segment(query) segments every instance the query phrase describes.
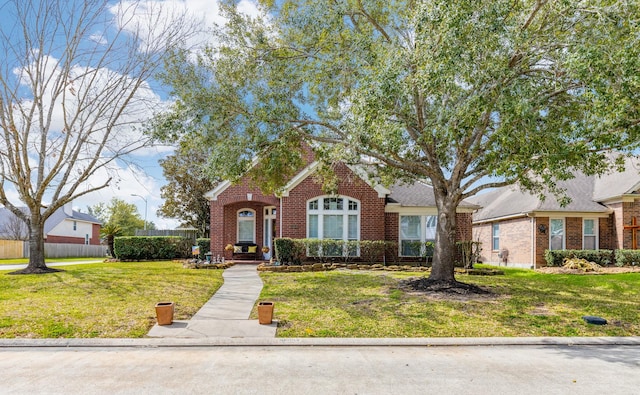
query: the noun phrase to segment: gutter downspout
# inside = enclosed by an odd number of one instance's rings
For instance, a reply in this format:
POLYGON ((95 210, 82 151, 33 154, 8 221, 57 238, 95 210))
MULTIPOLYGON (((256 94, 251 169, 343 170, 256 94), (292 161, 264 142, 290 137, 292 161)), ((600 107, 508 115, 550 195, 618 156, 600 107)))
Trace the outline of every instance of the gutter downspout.
POLYGON ((279 211, 279 218, 280 216, 279 222, 279 226, 278 233, 279 233, 278 237, 282 238, 283 236, 282 231, 283 233, 283 211, 282 213, 283 201, 282 203, 283 198, 282 195, 279 199, 280 206, 279 211))
POLYGON ((531 256, 531 268, 536 271, 536 264, 535 253, 536 249, 535 240, 535 217, 534 217, 530 215, 532 213, 525 213, 526 216, 530 218, 531 228, 531 244, 530 242, 531 248, 530 254, 531 256))

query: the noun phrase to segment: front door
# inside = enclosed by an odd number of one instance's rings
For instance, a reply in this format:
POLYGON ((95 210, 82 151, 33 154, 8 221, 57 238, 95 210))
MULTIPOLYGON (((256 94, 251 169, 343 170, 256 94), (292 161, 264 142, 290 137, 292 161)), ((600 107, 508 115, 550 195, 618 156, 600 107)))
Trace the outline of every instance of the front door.
POLYGON ((269 247, 269 252, 263 254, 264 259, 270 259, 273 255, 273 246, 274 230, 276 218, 276 208, 273 206, 269 206, 264 208, 264 231, 263 246, 269 247))

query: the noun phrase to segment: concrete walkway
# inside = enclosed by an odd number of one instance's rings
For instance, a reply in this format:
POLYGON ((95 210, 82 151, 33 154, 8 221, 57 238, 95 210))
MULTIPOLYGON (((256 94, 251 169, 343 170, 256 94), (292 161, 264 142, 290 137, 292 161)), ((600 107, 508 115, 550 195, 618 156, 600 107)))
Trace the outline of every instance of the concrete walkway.
POLYGON ((219 337, 234 338, 275 337, 277 325, 275 321, 270 325, 260 325, 257 320, 249 320, 250 314, 262 290, 263 284, 257 272, 255 264, 237 264, 225 270, 223 274, 224 283, 208 302, 193 316, 191 320, 175 321, 170 325, 155 325, 148 334, 149 337, 171 338, 202 338, 219 337))
MULTIPOLYGON (((104 261, 103 257, 96 260, 79 261, 59 262, 48 262, 45 264, 49 267, 56 266, 65 266, 80 265, 85 264, 100 263, 104 261)), ((0 265, 0 270, 20 270, 26 268, 28 264, 9 264, 5 265, 0 265)))

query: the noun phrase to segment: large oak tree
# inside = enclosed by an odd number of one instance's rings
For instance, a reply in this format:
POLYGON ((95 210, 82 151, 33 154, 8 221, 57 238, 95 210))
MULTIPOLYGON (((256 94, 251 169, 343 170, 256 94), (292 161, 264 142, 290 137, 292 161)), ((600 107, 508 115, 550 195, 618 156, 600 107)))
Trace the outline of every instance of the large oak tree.
POLYGON ((517 183, 534 191, 554 190, 556 180, 570 177, 575 168, 592 175, 608 169, 605 152, 612 149, 629 152, 638 146, 640 127, 640 3, 631 1, 475 0, 343 0, 329 1, 302 0, 264 1, 265 18, 253 19, 237 12, 231 4, 226 7, 230 23, 219 28, 218 43, 200 54, 195 62, 189 53, 176 53, 165 76, 177 99, 172 111, 157 121, 158 131, 180 130, 209 145, 217 152, 211 163, 219 174, 233 178, 246 169, 255 154, 269 165, 260 166, 263 178, 284 174, 300 140, 315 142, 326 157, 367 164, 377 178, 387 183, 397 179, 429 179, 434 188, 438 217, 434 264, 429 278, 435 282, 454 282, 456 209, 462 200, 489 188, 517 183))

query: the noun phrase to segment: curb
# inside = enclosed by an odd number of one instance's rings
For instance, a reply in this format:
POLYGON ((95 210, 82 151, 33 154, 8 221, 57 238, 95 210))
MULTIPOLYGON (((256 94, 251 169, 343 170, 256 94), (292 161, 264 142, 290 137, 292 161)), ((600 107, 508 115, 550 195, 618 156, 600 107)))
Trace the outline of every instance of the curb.
POLYGON ((154 348, 187 347, 239 347, 243 346, 278 347, 285 346, 296 347, 423 347, 480 346, 484 347, 497 346, 610 346, 640 346, 640 337, 530 337, 507 338, 503 337, 465 338, 233 338, 216 337, 218 338, 151 338, 129 339, 118 338, 112 339, 0 339, 0 348, 91 348, 95 347, 106 348, 154 348))

